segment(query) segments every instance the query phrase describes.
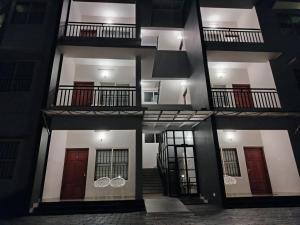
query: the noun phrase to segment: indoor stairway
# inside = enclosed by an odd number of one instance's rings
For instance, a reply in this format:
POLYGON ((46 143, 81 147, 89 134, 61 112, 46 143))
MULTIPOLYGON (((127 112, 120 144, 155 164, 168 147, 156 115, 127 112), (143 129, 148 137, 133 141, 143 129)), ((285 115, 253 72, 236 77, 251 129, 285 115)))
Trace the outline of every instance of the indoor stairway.
POLYGON ((156 168, 150 169, 143 169, 143 194, 146 195, 163 195, 163 187, 161 181, 161 180, 158 169, 156 168))

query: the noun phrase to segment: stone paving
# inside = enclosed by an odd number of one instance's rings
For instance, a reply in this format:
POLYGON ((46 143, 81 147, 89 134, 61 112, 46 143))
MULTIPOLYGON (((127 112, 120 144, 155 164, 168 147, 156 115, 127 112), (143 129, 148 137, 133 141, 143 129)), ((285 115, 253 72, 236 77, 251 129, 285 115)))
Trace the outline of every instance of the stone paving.
POLYGON ((235 209, 219 210, 205 206, 189 206, 192 212, 188 213, 164 214, 160 213, 152 214, 147 214, 143 212, 117 214, 91 214, 73 215, 51 216, 31 216, 13 219, 0 220, 0 225, 197 225, 275 225, 300 225, 300 208, 275 208, 253 209, 235 209))

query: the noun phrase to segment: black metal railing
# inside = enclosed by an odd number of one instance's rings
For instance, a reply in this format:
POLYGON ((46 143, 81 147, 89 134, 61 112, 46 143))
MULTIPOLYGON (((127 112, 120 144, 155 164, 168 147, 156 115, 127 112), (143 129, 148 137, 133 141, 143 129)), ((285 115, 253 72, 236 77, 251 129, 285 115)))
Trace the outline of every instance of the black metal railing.
POLYGON ((131 107, 136 106, 136 87, 120 86, 79 86, 63 85, 59 87, 57 94, 56 106, 65 107, 71 107, 69 106, 76 107, 131 107))
POLYGON ((237 88, 239 89, 231 88, 211 88, 212 95, 214 108, 219 109, 277 109, 281 108, 279 98, 276 89, 265 89, 253 88, 249 89, 237 88))
POLYGON ((64 27, 66 28, 61 28, 64 33, 65 38, 66 37, 70 37, 93 38, 109 38, 130 39, 136 39, 137 37, 137 30, 136 25, 128 24, 114 24, 96 23, 74 22, 70 22, 64 27))
POLYGON ((203 28, 204 32, 204 40, 207 42, 215 42, 236 43, 264 43, 264 41, 262 33, 260 29, 249 29, 229 28, 213 28, 205 27, 203 28))

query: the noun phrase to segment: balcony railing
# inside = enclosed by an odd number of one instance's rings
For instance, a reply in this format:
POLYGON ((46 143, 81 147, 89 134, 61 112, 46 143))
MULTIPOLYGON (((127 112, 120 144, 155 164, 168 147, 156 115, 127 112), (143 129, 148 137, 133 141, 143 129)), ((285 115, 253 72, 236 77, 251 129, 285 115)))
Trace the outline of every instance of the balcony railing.
POLYGON ((115 24, 95 23, 73 22, 69 22, 68 24, 63 27, 61 25, 61 29, 60 31, 61 35, 60 36, 70 37, 87 38, 100 38, 121 39, 136 39, 137 37, 137 30, 136 25, 128 24, 115 24))
POLYGON ((249 29, 229 28, 213 28, 205 27, 203 28, 204 32, 204 40, 207 42, 216 42, 235 43, 264 43, 263 37, 260 29, 249 29))
POLYGON ((131 107, 136 106, 136 87, 120 86, 75 86, 63 85, 59 87, 57 95, 56 106, 63 107, 131 107))
POLYGON ((248 109, 252 110, 259 109, 277 109, 281 108, 280 101, 276 89, 260 89, 256 88, 246 89, 240 88, 242 89, 228 88, 213 88, 212 91, 213 104, 215 109, 248 109))

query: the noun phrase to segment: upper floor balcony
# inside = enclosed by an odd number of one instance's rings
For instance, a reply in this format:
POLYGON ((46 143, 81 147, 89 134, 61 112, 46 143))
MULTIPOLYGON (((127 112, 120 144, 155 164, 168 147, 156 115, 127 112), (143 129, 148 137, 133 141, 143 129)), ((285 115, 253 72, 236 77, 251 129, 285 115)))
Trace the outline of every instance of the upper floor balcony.
POLYGON ((256 13, 255 8, 251 9, 237 9, 213 8, 201 7, 201 12, 203 24, 204 38, 208 48, 221 48, 225 46, 233 49, 236 48, 257 47, 261 46, 264 42, 263 36, 260 27, 256 13))
POLYGON ((112 45, 131 46, 140 45, 140 28, 136 26, 135 8, 135 4, 112 3, 94 2, 89 2, 71 1, 71 5, 69 15, 67 22, 61 24, 60 31, 60 41, 64 44, 94 45, 99 46, 106 45, 112 45))
POLYGON ((281 104, 274 80, 271 68, 268 62, 262 63, 247 63, 225 62, 210 62, 209 67, 211 87, 211 91, 214 109, 218 111, 231 111, 246 112, 259 111, 264 112, 277 111, 281 111, 281 104))
POLYGON ((138 94, 137 94, 135 70, 135 61, 133 60, 98 59, 86 58, 74 58, 64 57, 59 83, 52 91, 52 95, 55 95, 52 103, 49 108, 53 110, 76 111, 116 111, 120 110, 129 111, 139 108, 140 104, 137 99, 138 94))

